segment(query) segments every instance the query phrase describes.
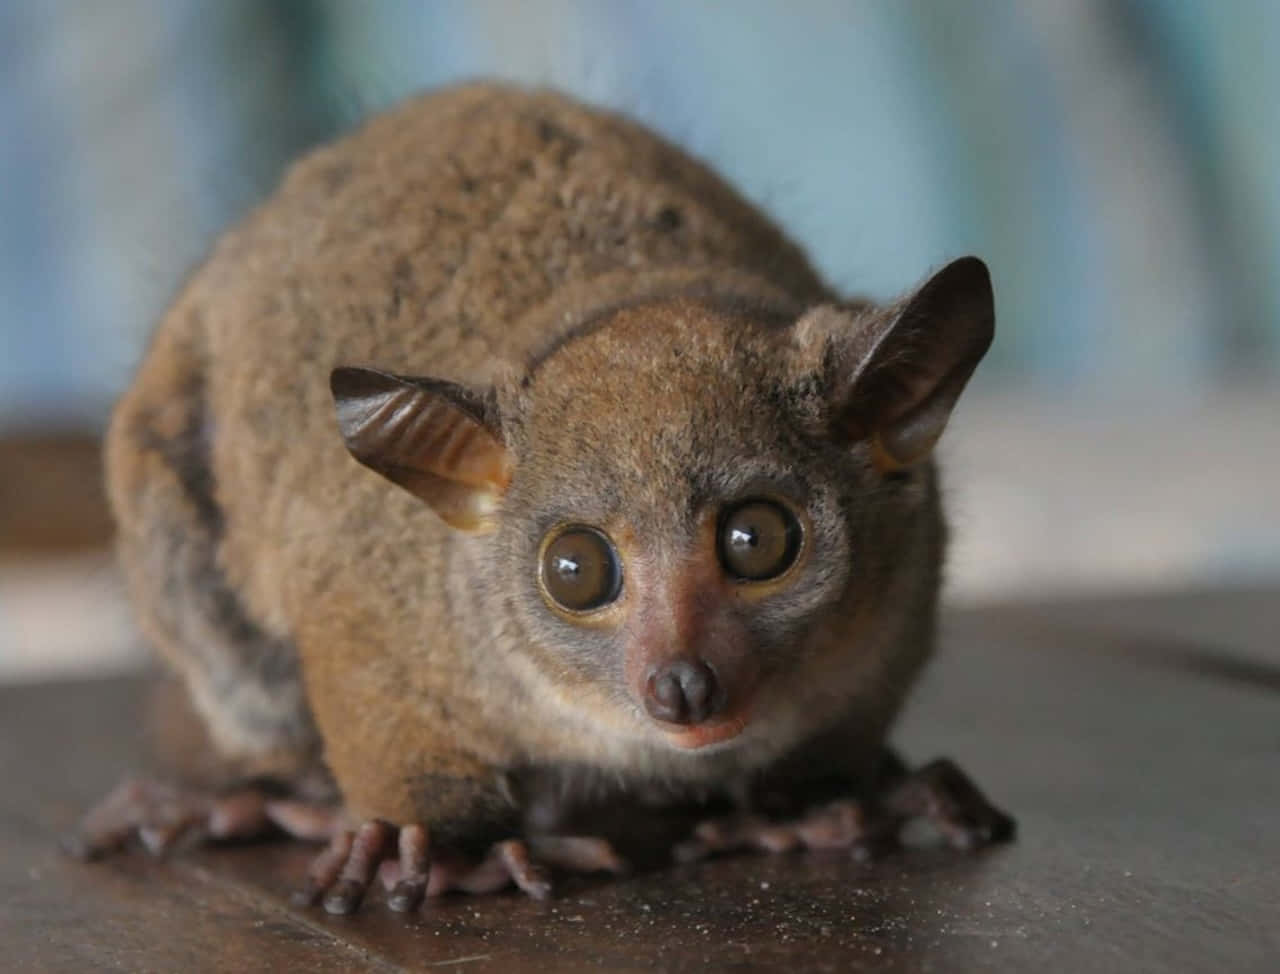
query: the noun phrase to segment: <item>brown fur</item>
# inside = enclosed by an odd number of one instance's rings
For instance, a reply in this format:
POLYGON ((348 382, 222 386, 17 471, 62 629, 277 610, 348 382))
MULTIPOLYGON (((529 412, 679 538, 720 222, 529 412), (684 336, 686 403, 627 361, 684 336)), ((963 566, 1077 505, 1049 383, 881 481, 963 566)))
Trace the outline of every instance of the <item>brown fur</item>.
MULTIPOLYGON (((874 343, 903 309, 839 305, 794 245, 707 169, 637 125, 553 94, 476 84, 413 99, 295 165, 273 198, 223 238, 166 314, 136 381, 117 407, 108 442, 108 476, 125 565, 146 631, 184 678, 219 750, 255 773, 300 774, 323 756, 354 814, 458 829, 513 812, 509 773, 533 767, 587 767, 616 782, 730 790, 764 774, 797 775, 784 758, 835 735, 815 773, 859 775, 876 760, 887 728, 930 649, 944 533, 928 458, 875 463, 871 435, 902 415, 863 404, 841 384, 869 362, 886 375, 902 363, 876 358, 874 343), (483 532, 453 530, 423 500, 358 464, 344 448, 328 387, 331 369, 347 364, 433 378, 476 392, 474 412, 513 471, 483 532), (751 719, 729 747, 674 749, 635 703, 625 666, 700 640, 753 656, 751 719), (786 581, 748 593, 721 580, 705 539, 723 500, 774 488, 793 491, 809 520, 803 561, 786 581), (594 624, 578 625, 549 612, 533 583, 538 543, 549 526, 566 518, 607 527, 627 565, 623 597, 594 624)), ((917 403, 900 388, 938 382, 912 358, 875 402, 917 403)))

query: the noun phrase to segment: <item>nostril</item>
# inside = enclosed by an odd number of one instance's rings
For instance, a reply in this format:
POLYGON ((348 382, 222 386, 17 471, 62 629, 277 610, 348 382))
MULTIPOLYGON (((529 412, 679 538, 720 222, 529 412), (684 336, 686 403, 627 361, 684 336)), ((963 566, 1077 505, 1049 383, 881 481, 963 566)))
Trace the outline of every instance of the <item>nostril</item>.
POLYGON ((706 720, 720 709, 721 700, 714 671, 705 662, 680 660, 654 671, 648 679, 645 706, 650 715, 657 719, 672 723, 697 724, 706 720))
POLYGON ((680 667, 679 677, 690 723, 700 723, 710 716, 712 699, 714 694, 714 678, 706 664, 693 664, 685 663, 676 665, 680 667))
POLYGON ((683 722, 686 705, 683 688, 677 674, 668 669, 661 672, 652 680, 650 697, 657 706, 650 706, 650 715, 672 722, 683 722))

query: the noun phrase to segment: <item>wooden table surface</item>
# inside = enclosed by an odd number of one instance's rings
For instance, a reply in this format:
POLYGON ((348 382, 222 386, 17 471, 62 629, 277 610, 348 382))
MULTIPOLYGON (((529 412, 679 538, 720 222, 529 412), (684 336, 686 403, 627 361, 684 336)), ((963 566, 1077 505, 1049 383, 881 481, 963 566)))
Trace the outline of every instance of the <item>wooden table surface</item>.
POLYGON ((445 898, 408 917, 383 910, 376 894, 356 916, 340 917, 289 906, 287 892, 304 870, 309 850, 282 842, 199 850, 162 862, 134 854, 87 866, 63 858, 54 845, 56 835, 138 759, 141 680, 57 684, 0 690, 0 969, 42 971, 443 970, 465 972, 875 970, 1280 971, 1280 588, 957 612, 947 616, 942 653, 915 698, 897 739, 912 760, 951 754, 1020 822, 1017 842, 972 858, 926 847, 866 866, 839 855, 740 856, 609 881, 578 883, 547 903, 510 896, 445 898))

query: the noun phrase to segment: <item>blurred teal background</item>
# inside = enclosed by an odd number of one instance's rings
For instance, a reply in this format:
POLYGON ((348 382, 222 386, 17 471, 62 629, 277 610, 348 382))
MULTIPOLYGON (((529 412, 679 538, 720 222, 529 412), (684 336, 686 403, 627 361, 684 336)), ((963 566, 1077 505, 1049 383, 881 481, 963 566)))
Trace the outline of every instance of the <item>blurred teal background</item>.
POLYGON ((714 163, 808 246, 829 278, 846 291, 891 296, 950 256, 973 251, 987 258, 996 278, 1001 331, 984 381, 1031 387, 1047 395, 1193 397, 1222 384, 1273 379, 1280 369, 1280 160, 1280 4, 1263 0, 1218 3, 1183 0, 896 0, 892 2, 456 2, 307 0, 5 0, 0 18, 0 429, 45 424, 100 426, 167 297, 216 232, 267 192, 289 157, 408 92, 480 74, 558 86, 636 115, 714 163))
MULTIPOLYGON (((885 299, 909 287, 950 257, 976 252, 990 263, 997 287, 998 337, 942 441, 947 501, 955 531, 947 596, 966 601, 1276 582, 1280 577, 1280 3, 1275 0, 722 0, 109 0, 0 0, 0 446, 28 434, 100 432, 165 303, 220 229, 269 192, 289 159, 408 93, 476 75, 560 87, 634 115, 705 158, 779 219, 841 290, 885 299)), ((139 647, 110 557, 102 547, 77 558, 0 553, 0 679, 94 670, 135 660, 139 647)), ((0 459, 0 526, 62 523, 58 507, 34 514, 15 498, 45 495, 37 469, 0 459)), ((69 493, 96 497, 95 446, 90 438, 69 493)))

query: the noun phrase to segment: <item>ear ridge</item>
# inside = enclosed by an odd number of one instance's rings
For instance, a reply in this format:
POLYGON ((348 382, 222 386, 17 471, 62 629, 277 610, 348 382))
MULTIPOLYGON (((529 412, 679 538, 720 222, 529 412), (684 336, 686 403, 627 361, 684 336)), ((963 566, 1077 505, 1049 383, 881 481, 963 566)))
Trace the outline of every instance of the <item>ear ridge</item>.
POLYGON ((372 430, 366 436, 367 442, 383 447, 386 464, 432 474, 472 487, 508 486, 510 471, 501 444, 467 411, 444 397, 440 391, 406 386, 385 397, 368 417, 361 428, 372 430))
MULTIPOLYGON (((994 334, 994 301, 986 265, 976 257, 964 257, 945 266, 868 332, 828 332, 827 386, 836 393, 835 430, 844 440, 869 440, 874 464, 882 473, 904 468, 925 460, 942 433, 959 396, 990 345, 994 334)), ((855 324, 846 317, 846 329, 855 324)))
POLYGON ((331 372, 330 384, 337 410, 338 424, 346 446, 356 460, 427 502, 447 522, 466 531, 484 527, 513 476, 510 456, 483 400, 462 386, 442 380, 406 377, 364 368, 340 367, 331 372))

